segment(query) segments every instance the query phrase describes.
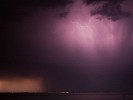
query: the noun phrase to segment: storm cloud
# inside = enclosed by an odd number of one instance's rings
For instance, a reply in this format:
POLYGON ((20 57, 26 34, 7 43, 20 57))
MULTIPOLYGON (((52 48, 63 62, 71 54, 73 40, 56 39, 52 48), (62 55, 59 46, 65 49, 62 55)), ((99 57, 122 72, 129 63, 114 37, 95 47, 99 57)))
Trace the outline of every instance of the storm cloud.
POLYGON ((133 61, 132 63, 133 55, 133 37, 132 32, 133 22, 132 15, 133 11, 131 10, 133 2, 130 0, 2 0, 0 9, 1 13, 0 19, 1 21, 1 30, 0 28, 1 36, 0 43, 1 47, 0 58, 0 72, 1 78, 5 78, 5 81, 9 77, 38 77, 43 78, 47 80, 48 85, 46 85, 44 80, 44 87, 50 87, 48 91, 63 91, 78 92, 101 91, 132 91, 133 87, 132 75, 133 69, 133 61))

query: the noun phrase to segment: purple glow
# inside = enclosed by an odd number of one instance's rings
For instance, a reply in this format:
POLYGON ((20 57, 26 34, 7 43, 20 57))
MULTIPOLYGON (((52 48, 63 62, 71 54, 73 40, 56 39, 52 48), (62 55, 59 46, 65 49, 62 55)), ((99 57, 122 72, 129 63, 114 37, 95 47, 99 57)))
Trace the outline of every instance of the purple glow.
MULTIPOLYGON (((125 45, 125 42, 129 42, 128 45, 132 45, 133 38, 128 39, 130 38, 129 33, 132 33, 132 27, 129 25, 131 24, 130 20, 126 19, 120 19, 116 21, 109 20, 100 15, 94 16, 90 16, 90 11, 98 6, 102 5, 102 3, 99 3, 99 5, 93 6, 88 6, 83 3, 82 0, 77 0, 72 4, 63 9, 58 8, 46 10, 45 12, 40 8, 39 7, 37 11, 33 17, 28 19, 29 20, 25 20, 24 24, 27 23, 27 26, 22 27, 22 33, 24 34, 19 35, 19 37, 24 39, 21 41, 23 41, 30 46, 34 46, 32 48, 39 48, 38 53, 39 51, 39 56, 42 56, 41 61, 43 59, 42 58, 47 59, 51 59, 51 61, 60 61, 66 57, 60 58, 58 52, 52 48, 57 48, 57 50, 61 50, 61 49, 65 50, 64 53, 65 54, 71 58, 75 57, 84 60, 88 63, 88 60, 99 61, 103 55, 111 59, 115 59, 118 55, 118 54, 125 45), (60 12, 64 11, 66 10, 70 13, 64 18, 59 18, 59 16, 57 16, 60 12), (33 27, 30 29, 26 27, 31 26, 33 27), (102 20, 100 20, 96 18, 100 18, 102 20), (34 23, 34 25, 31 24, 34 23)), ((123 9, 128 9, 127 7, 123 9)))
POLYGON ((70 50, 70 52, 74 53, 76 50, 77 48, 80 52, 80 53, 87 57, 89 56, 94 57, 94 58, 98 56, 98 52, 99 53, 102 51, 107 52, 108 56, 109 55, 115 54, 124 41, 127 37, 127 33, 129 32, 128 24, 129 22, 125 19, 119 20, 114 22, 105 18, 106 19, 99 20, 98 21, 97 16, 93 16, 89 15, 88 10, 90 10, 94 8, 94 7, 83 5, 82 2, 77 2, 69 8, 70 12, 69 16, 66 18, 58 21, 55 25, 55 32, 60 34, 61 40, 59 40, 59 44, 60 42, 66 49, 70 50))
MULTIPOLYGON (((132 60, 133 58, 133 28, 132 30, 133 22, 133 17, 123 17, 123 12, 128 12, 133 16, 132 4, 133 6, 133 0, 126 0, 121 6, 118 0, 108 1, 107 4, 109 4, 106 8, 111 5, 119 8, 118 12, 112 13, 114 9, 110 8, 106 10, 95 15, 91 15, 91 11, 95 11, 96 8, 103 7, 103 2, 93 1, 99 2, 94 5, 92 4, 88 5, 82 0, 75 0, 71 3, 64 6, 60 0, 56 2, 53 0, 51 2, 48 0, 39 0, 37 5, 36 0, 32 0, 36 2, 29 4, 24 5, 19 8, 19 1, 15 8, 14 7, 8 11, 9 7, 3 17, 7 16, 4 22, 4 30, 2 43, 3 48, 2 57, 1 61, 3 65, 3 69, 6 69, 6 65, 9 72, 13 73, 17 76, 18 74, 22 74, 22 77, 26 73, 30 76, 41 76, 49 80, 51 87, 55 87, 55 89, 60 90, 64 89, 66 91, 67 89, 72 90, 85 90, 89 91, 100 90, 123 90, 127 88, 130 89, 130 85, 133 89, 132 83, 133 85, 132 78, 133 72, 132 68, 133 64, 132 60), (111 17, 116 17, 117 16, 116 20, 108 19, 111 17), (17 67, 17 65, 25 67, 17 67), (8 18, 8 12, 10 16, 8 18), (3 37, 7 37, 5 40, 3 37), (27 67, 32 66, 34 67, 27 67)), ((10 84, 6 79, 4 84, 10 84)), ((1 71, 4 75, 6 73, 1 70, 1 71)))

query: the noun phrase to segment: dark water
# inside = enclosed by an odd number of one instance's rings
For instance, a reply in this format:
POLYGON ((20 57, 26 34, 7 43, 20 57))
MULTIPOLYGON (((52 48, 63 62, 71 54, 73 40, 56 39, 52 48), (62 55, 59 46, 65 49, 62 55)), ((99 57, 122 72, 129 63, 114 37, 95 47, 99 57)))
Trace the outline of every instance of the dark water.
POLYGON ((0 100, 133 100, 133 93, 1 93, 0 96, 0 100))

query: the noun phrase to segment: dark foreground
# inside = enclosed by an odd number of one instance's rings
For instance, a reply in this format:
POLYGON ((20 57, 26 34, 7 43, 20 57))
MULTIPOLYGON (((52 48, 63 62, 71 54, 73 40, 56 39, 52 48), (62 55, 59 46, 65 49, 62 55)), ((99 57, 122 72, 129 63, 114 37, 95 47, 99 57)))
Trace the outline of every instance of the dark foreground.
POLYGON ((0 100, 133 100, 133 93, 110 93, 112 92, 104 93, 99 92, 97 93, 0 93, 0 100))

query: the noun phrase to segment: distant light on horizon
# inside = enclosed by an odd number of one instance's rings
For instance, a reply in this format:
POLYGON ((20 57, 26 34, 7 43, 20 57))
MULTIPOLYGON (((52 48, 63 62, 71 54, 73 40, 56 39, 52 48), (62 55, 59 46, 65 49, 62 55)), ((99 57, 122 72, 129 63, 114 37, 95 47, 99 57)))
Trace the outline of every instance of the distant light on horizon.
POLYGON ((0 79, 0 92, 41 92, 45 91, 43 87, 43 79, 41 78, 22 78, 18 77, 16 78, 12 77, 14 78, 8 78, 0 79))

